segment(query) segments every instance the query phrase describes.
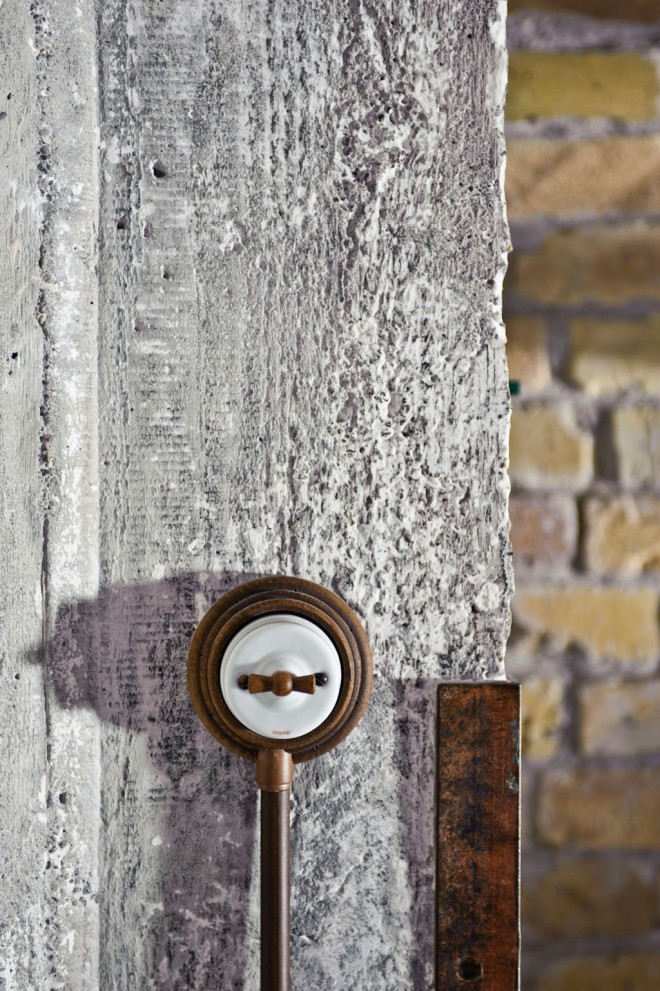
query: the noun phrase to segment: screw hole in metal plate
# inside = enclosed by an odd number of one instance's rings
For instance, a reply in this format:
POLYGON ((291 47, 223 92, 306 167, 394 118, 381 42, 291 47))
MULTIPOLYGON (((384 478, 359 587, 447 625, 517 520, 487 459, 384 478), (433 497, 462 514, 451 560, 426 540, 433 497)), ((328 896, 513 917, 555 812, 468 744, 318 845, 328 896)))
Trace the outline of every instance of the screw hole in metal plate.
POLYGON ((461 980, 465 982, 473 982, 482 976, 483 972, 483 967, 478 961, 471 957, 467 957, 460 961, 458 968, 458 975, 461 980))

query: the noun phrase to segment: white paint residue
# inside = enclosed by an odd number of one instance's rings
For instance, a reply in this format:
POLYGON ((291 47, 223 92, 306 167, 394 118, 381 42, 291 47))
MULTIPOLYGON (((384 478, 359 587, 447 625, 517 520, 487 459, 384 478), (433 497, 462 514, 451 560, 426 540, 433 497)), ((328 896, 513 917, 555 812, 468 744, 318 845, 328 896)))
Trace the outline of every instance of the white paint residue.
POLYGON ((43 591, 41 581, 35 585, 34 592, 34 600, 33 598, 35 614, 38 618, 42 618, 43 606, 43 591))
POLYGON ((188 544, 187 549, 188 553, 194 556, 198 555, 203 549, 205 545, 205 537, 202 535, 198 535, 188 544))
POLYGON ((500 588, 495 582, 489 582, 484 585, 475 599, 475 605, 478 610, 482 612, 493 612, 499 608, 502 597, 500 588))
POLYGON ((105 148, 106 154, 105 156, 108 163, 112 165, 118 165, 121 159, 121 154, 120 150, 119 139, 117 135, 113 134, 107 143, 105 148))

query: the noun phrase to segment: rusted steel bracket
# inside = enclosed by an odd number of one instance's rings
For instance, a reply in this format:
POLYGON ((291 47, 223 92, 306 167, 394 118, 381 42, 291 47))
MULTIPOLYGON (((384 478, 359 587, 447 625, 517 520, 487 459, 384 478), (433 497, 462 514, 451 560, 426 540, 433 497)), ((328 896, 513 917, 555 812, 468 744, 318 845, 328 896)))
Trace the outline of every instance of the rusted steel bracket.
POLYGON ((438 687, 437 869, 436 960, 436 991, 519 991, 519 763, 520 703, 519 686, 512 682, 443 683, 438 687))

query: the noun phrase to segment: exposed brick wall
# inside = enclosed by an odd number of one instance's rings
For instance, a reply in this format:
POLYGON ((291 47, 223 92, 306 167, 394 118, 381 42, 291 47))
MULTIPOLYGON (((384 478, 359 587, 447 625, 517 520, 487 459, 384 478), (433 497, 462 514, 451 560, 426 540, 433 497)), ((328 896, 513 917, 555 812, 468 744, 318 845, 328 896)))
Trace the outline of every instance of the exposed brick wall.
POLYGON ((660 0, 510 0, 507 200, 514 248, 505 287, 510 375, 521 387, 514 399, 511 437, 512 537, 517 588, 507 670, 523 683, 523 991, 658 991, 660 987, 660 171, 660 0))

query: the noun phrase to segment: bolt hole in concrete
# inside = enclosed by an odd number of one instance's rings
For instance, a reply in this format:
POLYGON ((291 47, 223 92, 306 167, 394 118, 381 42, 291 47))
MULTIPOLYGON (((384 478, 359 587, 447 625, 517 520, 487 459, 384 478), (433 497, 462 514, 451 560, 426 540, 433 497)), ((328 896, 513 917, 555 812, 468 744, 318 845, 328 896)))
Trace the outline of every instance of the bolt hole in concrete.
POLYGON ((466 958, 460 961, 458 969, 458 975, 461 980, 467 982, 471 982, 476 980, 482 976, 483 968, 479 962, 473 958, 466 958))
POLYGON ((159 160, 155 160, 151 165, 151 169, 153 176, 157 179, 161 179, 167 177, 167 171, 163 163, 159 160))

